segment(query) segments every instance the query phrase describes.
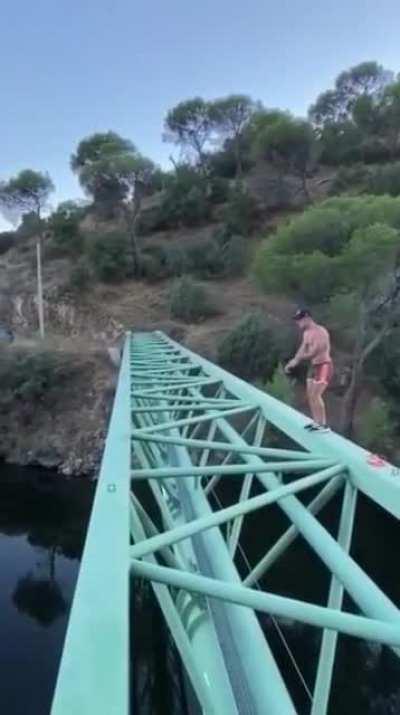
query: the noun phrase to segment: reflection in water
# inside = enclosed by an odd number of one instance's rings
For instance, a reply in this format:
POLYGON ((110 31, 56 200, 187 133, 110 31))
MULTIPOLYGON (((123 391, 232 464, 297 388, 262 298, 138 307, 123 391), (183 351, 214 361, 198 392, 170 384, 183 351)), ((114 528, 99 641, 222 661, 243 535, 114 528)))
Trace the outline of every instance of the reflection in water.
POLYGON ((2 464, 0 470, 0 712, 6 715, 48 715, 66 628, 68 615, 78 571, 94 489, 94 485, 87 480, 66 480, 43 471, 18 469, 2 464))
MULTIPOLYGON (((59 663, 95 486, 87 480, 67 480, 41 471, 16 469, 0 464, 0 713, 6 715, 48 715, 59 663)), ((139 580, 135 584, 131 606, 132 649, 131 660, 133 683, 132 710, 143 715, 198 715, 198 710, 179 663, 176 651, 149 584, 139 580)), ((341 636, 329 715, 400 715, 400 662, 389 649, 341 636)), ((400 581, 397 575, 399 524, 366 499, 360 498, 352 554, 396 604, 400 604, 400 581)), ((325 601, 328 585, 328 572, 299 538, 278 563, 269 571, 261 585, 266 590, 317 603, 325 601)), ((268 509, 268 519, 260 512, 246 519, 242 543, 252 564, 260 558, 267 543, 271 543, 287 526, 278 507, 268 509)), ((315 629, 290 623, 280 623, 308 685, 312 688, 320 637, 315 629)), ((309 714, 309 703, 270 619, 264 614, 260 619, 295 700, 299 715, 309 714)), ((320 519, 333 531, 337 521, 339 501, 326 508, 320 519)), ((353 611, 353 604, 347 599, 344 607, 353 611)), ((232 483, 226 482, 226 489, 232 490, 232 483)), ((221 487, 220 497, 224 502, 224 493, 221 487)))

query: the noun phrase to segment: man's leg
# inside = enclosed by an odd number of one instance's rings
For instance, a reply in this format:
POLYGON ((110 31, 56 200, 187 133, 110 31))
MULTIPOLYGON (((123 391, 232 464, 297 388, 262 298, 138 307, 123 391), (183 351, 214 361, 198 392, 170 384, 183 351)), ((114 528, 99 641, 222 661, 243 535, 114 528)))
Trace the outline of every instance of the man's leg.
POLYGON ((313 402, 314 410, 313 417, 316 423, 322 426, 326 426, 326 411, 325 404, 323 399, 323 395, 327 387, 327 383, 319 381, 313 381, 313 390, 312 388, 313 402))
POLYGON ((307 395, 308 403, 311 415, 314 421, 318 422, 317 416, 318 412, 318 408, 316 408, 314 394, 314 389, 315 381, 309 377, 307 380, 307 395))

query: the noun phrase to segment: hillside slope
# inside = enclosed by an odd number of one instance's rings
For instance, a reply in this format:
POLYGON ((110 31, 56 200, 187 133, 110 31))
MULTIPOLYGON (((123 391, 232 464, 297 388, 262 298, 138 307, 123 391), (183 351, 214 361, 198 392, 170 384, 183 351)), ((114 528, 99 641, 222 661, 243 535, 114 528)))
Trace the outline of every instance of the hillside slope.
MULTIPOLYGON (((143 280, 128 280, 114 285, 95 282, 78 294, 69 288, 69 275, 75 261, 70 257, 53 256, 51 238, 46 239, 44 247, 43 274, 45 305, 46 339, 42 345, 37 333, 35 236, 20 241, 0 257, 0 322, 11 327, 16 337, 14 346, 2 348, 3 353, 18 349, 28 355, 41 350, 64 356, 79 368, 63 391, 56 394, 51 402, 43 401, 32 405, 16 399, 0 406, 0 454, 10 461, 55 467, 67 474, 94 472, 98 466, 117 372, 108 356, 108 350, 119 343, 126 330, 149 330, 160 329, 211 360, 216 360, 218 341, 249 311, 260 310, 274 322, 286 324, 294 306, 285 299, 262 295, 250 276, 200 281, 211 295, 218 310, 217 314, 205 320, 189 324, 171 318, 169 302, 171 279, 150 283, 143 280)), ((265 168, 257 167, 247 178, 248 184, 260 207, 262 220, 258 235, 262 236, 288 215, 273 211, 273 196, 269 192, 265 168)), ((219 224, 219 206, 212 223, 195 229, 184 228, 156 233, 143 239, 147 246, 181 242, 204 242, 204 247, 219 224)), ((325 193, 329 177, 320 174, 312 180, 311 190, 318 196, 325 193)), ((115 223, 103 224, 88 218, 84 229, 99 231, 116 229, 115 223)), ((255 250, 259 239, 248 238, 250 250, 255 250)), ((293 193, 298 195, 295 179, 293 193)), ((148 208, 154 206, 154 198, 148 208)))

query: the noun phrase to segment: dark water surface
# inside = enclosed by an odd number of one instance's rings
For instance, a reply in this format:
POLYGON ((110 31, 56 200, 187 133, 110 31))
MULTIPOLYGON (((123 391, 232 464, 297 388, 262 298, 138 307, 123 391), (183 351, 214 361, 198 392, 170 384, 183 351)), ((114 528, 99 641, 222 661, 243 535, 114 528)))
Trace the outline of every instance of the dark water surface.
MULTIPOLYGON (((67 480, 43 471, 23 470, 0 464, 0 715, 49 715, 50 707, 94 491, 94 484, 86 480, 67 480)), ((132 694, 132 705, 135 713, 142 715, 184 715, 197 712, 191 705, 191 695, 181 671, 173 644, 148 584, 136 583, 131 606, 135 637, 131 653, 132 669, 135 685, 132 694)), ((340 637, 329 715, 400 715, 400 662, 388 648, 365 644, 355 639, 340 637)), ((400 545, 400 528, 398 523, 366 499, 359 498, 352 554, 368 573, 396 604, 400 604, 399 549, 400 545)), ((266 590, 318 603, 324 603, 329 582, 327 571, 299 538, 261 583, 266 590)), ((278 506, 246 518, 242 539, 245 552, 252 563, 256 562, 287 525, 278 506)), ((289 623, 281 623, 282 630, 308 684, 312 690, 319 644, 318 630, 289 623)), ((260 620, 301 715, 309 713, 309 701, 271 620, 262 614, 260 620)), ((324 510, 321 520, 328 528, 334 530, 341 502, 337 500, 324 510)), ((232 501, 232 482, 225 482, 227 493, 220 489, 219 496, 222 503, 232 501)), ((246 573, 246 565, 243 561, 242 572, 246 573)), ((345 608, 353 609, 348 601, 345 608)))
POLYGON ((73 593, 77 577, 94 487, 88 480, 65 480, 54 474, 32 469, 24 470, 0 464, 0 715, 48 715, 49 711, 73 593))

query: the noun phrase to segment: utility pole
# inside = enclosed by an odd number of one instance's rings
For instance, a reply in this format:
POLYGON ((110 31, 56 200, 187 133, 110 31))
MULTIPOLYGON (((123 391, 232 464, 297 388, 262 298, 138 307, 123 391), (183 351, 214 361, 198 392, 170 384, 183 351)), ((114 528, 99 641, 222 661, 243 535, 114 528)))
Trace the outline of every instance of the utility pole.
POLYGON ((42 269, 41 246, 41 238, 38 238, 36 245, 37 263, 37 306, 38 310, 39 330, 41 339, 43 340, 45 336, 44 318, 43 301, 42 269))

